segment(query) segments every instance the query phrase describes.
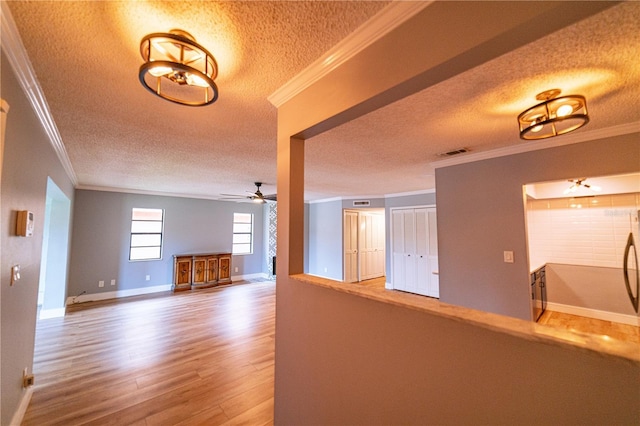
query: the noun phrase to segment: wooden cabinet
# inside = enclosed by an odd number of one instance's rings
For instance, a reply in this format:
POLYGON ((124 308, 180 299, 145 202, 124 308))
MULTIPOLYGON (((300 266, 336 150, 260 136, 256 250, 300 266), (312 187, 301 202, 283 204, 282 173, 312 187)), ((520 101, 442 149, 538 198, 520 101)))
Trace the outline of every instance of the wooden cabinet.
POLYGON ((192 260, 191 256, 187 257, 174 257, 174 276, 173 291, 177 291, 188 290, 191 288, 191 272, 192 260))
POLYGON ((231 253, 203 253, 201 254, 184 254, 174 255, 174 276, 173 291, 179 291, 210 287, 218 285, 231 283, 231 253))
POLYGON ((218 284, 226 284, 231 282, 231 255, 229 254, 219 255, 219 265, 218 284))

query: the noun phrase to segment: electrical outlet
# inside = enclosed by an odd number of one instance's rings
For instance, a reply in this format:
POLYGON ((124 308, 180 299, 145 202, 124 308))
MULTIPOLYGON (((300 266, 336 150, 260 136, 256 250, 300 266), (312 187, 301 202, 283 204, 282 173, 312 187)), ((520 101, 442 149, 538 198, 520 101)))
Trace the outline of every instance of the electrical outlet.
POLYGON ((238 267, 235 267, 234 269, 234 273, 235 271, 237 273, 238 271, 238 267))
POLYGON ((113 279, 110 281, 110 285, 113 286, 117 285, 116 284, 116 280, 114 279, 113 279))
POLYGON ((145 279, 146 281, 150 281, 150 275, 146 275, 145 279))
POLYGON ((513 251, 504 251, 503 256, 505 264, 506 263, 514 263, 514 256, 513 251))
POLYGON ((100 287, 104 287, 104 280, 100 280, 98 283, 99 288, 100 287))
POLYGON ((27 388, 34 385, 35 380, 34 375, 35 374, 28 374, 28 369, 26 366, 23 370, 23 388, 27 388))

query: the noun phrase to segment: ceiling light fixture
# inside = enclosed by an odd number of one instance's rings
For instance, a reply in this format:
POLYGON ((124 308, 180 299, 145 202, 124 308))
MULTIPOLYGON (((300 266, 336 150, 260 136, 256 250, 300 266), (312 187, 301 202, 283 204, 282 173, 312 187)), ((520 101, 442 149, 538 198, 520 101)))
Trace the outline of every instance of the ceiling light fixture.
POLYGON ((140 46, 140 52, 145 62, 139 69, 139 78, 144 87, 153 93, 167 100, 180 104, 190 106, 201 106, 210 104, 216 101, 218 97, 218 89, 214 81, 217 75, 218 70, 216 61, 212 54, 196 42, 194 37, 186 31, 174 29, 167 33, 155 33, 145 36, 142 40, 140 46))
POLYGON ((533 140, 543 139, 564 134, 575 130, 587 124, 589 120, 586 103, 584 96, 578 95, 572 95, 557 97, 562 91, 558 89, 551 89, 537 95, 536 99, 542 102, 528 109, 519 115, 518 119, 520 131, 520 139, 533 140))
POLYGON ((601 191, 600 187, 596 185, 590 185, 583 182, 587 179, 586 178, 582 178, 578 179, 572 180, 574 179, 567 180, 573 184, 563 192, 565 193, 563 194, 568 194, 573 193, 577 191, 579 187, 583 187, 591 190, 597 192, 601 191))

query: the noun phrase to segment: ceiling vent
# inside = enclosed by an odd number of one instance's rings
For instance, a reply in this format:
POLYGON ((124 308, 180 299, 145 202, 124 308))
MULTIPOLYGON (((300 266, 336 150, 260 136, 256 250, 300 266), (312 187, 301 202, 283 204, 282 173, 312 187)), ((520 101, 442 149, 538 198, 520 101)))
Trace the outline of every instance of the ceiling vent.
POLYGON ((466 148, 462 147, 464 148, 455 149, 447 152, 443 152, 436 155, 443 157, 448 157, 458 155, 464 153, 466 153, 470 151, 468 148, 466 148))
POLYGON ((353 201, 353 206, 356 207, 366 207, 370 206, 370 200, 355 200, 357 201, 353 201))

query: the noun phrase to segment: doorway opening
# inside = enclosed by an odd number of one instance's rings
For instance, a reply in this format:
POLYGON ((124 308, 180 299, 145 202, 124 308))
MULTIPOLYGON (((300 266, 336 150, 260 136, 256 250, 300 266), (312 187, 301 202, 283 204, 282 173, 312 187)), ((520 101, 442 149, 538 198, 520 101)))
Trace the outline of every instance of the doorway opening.
POLYGON ((385 209, 344 209, 343 214, 343 282, 352 283, 384 277, 386 268, 385 231, 385 209))
POLYGON ((47 181, 46 204, 44 222, 42 254, 39 283, 38 302, 38 319, 43 319, 64 316, 65 311, 66 286, 68 267, 69 237, 70 231, 71 201, 49 177, 47 181))
POLYGON ((638 243, 640 231, 638 216, 640 209, 640 173, 600 177, 574 177, 560 181, 526 184, 526 220, 528 261, 532 276, 543 271, 545 292, 533 287, 542 281, 532 279, 532 315, 538 322, 549 325, 573 324, 572 328, 640 344, 640 316, 635 309, 638 289, 637 257, 631 257, 631 262, 625 261, 629 253, 627 243, 631 239, 638 243), (543 302, 547 308, 543 314, 538 311, 543 302), (625 283, 625 274, 630 276, 632 282, 625 283), (537 299, 541 294, 547 298, 544 302, 537 299))

